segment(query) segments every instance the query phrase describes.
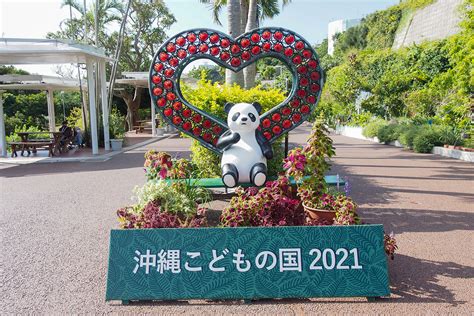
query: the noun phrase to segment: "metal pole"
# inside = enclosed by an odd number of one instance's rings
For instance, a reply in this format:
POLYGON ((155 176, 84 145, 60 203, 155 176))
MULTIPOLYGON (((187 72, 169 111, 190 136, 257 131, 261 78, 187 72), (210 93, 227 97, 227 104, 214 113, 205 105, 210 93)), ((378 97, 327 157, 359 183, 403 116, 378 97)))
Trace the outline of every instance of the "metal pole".
POLYGON ((92 60, 88 59, 87 62, 87 69, 88 91, 89 101, 90 123, 90 129, 92 144, 92 155, 98 155, 98 146, 97 123, 97 119, 95 94, 95 85, 94 68, 94 64, 92 60))
POLYGON ((286 133, 285 138, 285 157, 286 159, 288 155, 289 139, 289 133, 290 132, 286 133))
POLYGON ((54 105, 53 90, 48 90, 46 91, 47 95, 48 113, 49 125, 49 131, 51 132, 55 132, 56 127, 55 126, 55 112, 54 105))
POLYGON ((110 150, 110 146, 109 123, 109 118, 108 101, 106 81, 106 76, 105 61, 99 61, 99 70, 100 84, 101 92, 102 114, 103 121, 104 137, 104 147, 106 151, 110 150))
POLYGON ((7 150, 6 135, 4 119, 3 102, 3 97, 2 95, 4 91, 0 89, 0 138, 1 156, 6 158, 7 154, 7 150))

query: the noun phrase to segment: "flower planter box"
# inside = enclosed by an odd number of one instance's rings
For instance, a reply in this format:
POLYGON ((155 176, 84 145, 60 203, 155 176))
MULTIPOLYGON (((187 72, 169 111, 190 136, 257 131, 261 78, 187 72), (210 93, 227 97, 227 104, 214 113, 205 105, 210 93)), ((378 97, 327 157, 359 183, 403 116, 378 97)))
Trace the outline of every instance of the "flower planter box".
POLYGON ((333 297, 366 297, 371 298, 390 295, 382 225, 353 225, 349 226, 322 226, 226 228, 112 230, 111 235, 106 300, 121 300, 125 304, 134 300, 238 299, 333 297))

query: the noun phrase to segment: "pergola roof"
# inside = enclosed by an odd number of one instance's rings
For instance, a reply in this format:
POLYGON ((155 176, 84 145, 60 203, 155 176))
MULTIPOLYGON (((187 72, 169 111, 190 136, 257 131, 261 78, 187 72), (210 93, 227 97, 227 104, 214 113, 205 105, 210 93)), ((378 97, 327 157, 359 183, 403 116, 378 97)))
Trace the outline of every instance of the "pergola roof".
POLYGON ((92 46, 66 40, 38 39, 0 38, 0 64, 5 64, 9 65, 18 64, 52 64, 75 63, 86 63, 86 59, 109 61, 114 60, 106 56, 103 50, 92 46))
MULTIPOLYGON (((78 80, 61 78, 59 77, 36 75, 0 75, 0 90, 41 90, 76 91, 80 90, 80 85, 78 80)), ((88 87, 83 84, 82 88, 85 89, 88 87)))
POLYGON ((123 72, 122 74, 124 78, 114 80, 118 84, 123 84, 130 85, 135 87, 139 87, 148 88, 148 77, 149 73, 147 72, 123 72))

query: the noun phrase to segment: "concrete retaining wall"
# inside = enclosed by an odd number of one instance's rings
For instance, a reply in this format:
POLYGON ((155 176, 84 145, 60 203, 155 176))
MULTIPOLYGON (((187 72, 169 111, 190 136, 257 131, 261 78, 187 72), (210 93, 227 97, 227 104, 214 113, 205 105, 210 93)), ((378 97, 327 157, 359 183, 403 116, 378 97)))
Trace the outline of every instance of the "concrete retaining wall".
MULTIPOLYGON (((441 147, 433 147, 432 153, 434 154, 470 162, 474 162, 474 152, 469 152, 441 147)), ((336 134, 337 134, 353 138, 366 140, 374 142, 380 143, 377 137, 373 138, 368 138, 362 135, 362 127, 342 126, 337 126, 335 130, 336 134)), ((399 141, 389 142, 388 146, 389 145, 403 148, 404 147, 399 141)))
POLYGON ((474 162, 474 152, 468 152, 454 149, 450 149, 442 147, 434 147, 431 153, 447 157, 462 160, 470 162, 474 162))

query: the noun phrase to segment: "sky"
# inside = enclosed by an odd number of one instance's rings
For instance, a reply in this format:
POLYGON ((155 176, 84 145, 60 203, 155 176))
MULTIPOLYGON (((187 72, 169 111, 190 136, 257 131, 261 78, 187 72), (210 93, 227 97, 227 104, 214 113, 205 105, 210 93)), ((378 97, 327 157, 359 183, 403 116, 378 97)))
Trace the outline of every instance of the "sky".
MULTIPOLYGON (((273 19, 263 21, 262 26, 269 26, 284 27, 292 30, 302 36, 312 44, 320 43, 327 35, 327 26, 329 22, 341 19, 361 18, 375 11, 384 9, 399 2, 399 0, 292 0, 292 2, 283 8, 279 16, 273 19)), ((61 8, 61 0, 0 0, 0 37, 11 38, 45 38, 47 33, 57 31, 62 20, 69 18, 69 11, 68 7, 61 8)), ((213 22, 212 15, 208 7, 197 0, 165 0, 166 4, 175 17, 177 21, 167 33, 171 36, 186 29, 205 27, 226 32, 226 12, 225 7, 221 14, 222 27, 213 22)), ((55 75, 56 66, 42 65, 17 66, 33 73, 47 75, 55 75)), ((87 0, 88 4, 94 0, 87 0)))

